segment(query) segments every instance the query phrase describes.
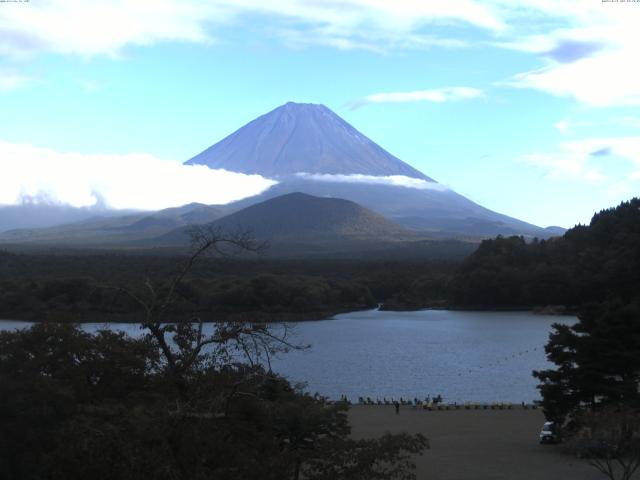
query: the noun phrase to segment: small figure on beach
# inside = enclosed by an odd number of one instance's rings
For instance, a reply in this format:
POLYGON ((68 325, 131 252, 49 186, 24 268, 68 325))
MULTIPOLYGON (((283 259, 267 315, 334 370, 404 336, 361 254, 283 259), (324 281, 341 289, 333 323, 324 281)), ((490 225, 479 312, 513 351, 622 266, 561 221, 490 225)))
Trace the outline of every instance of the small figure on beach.
POLYGON ((396 400, 395 402, 394 400, 395 413, 398 414, 399 414, 400 408, 400 403, 396 400))

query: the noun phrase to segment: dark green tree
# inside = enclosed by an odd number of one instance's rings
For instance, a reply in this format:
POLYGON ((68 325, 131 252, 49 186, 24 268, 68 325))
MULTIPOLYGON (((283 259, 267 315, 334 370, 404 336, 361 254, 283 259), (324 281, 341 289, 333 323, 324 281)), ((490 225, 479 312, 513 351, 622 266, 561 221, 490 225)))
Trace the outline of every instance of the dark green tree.
POLYGON ((572 326, 556 324, 546 347, 547 356, 558 368, 551 370, 537 371, 533 374, 542 382, 539 387, 543 398, 543 407, 548 418, 560 422, 569 415, 586 408, 593 409, 606 404, 623 404, 632 407, 640 407, 640 301, 627 304, 614 300, 601 304, 593 304, 585 307, 579 316, 579 322, 572 326))

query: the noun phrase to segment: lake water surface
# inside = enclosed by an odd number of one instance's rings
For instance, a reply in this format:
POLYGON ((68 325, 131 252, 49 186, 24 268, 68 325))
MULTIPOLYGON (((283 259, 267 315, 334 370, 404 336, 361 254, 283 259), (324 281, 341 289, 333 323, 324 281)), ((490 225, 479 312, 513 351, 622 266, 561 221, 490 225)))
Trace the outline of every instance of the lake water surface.
MULTIPOLYGON (((575 323, 575 317, 547 316, 521 312, 469 312, 438 310, 427 310, 412 312, 384 312, 375 310, 343 314, 328 320, 295 323, 292 334, 294 341, 300 344, 311 344, 311 349, 283 354, 273 362, 273 369, 294 381, 305 381, 309 391, 336 398, 343 394, 356 401, 358 396, 408 398, 440 394, 448 402, 522 402, 530 402, 539 398, 536 388, 537 381, 531 375, 532 370, 548 368, 544 350, 552 323, 575 323)), ((132 335, 140 335, 140 328, 134 324, 109 324, 109 328, 124 330, 132 335)), ((29 326, 24 322, 1 320, 0 331, 29 326)), ((104 328, 105 324, 83 324, 84 330, 93 331, 104 328)))

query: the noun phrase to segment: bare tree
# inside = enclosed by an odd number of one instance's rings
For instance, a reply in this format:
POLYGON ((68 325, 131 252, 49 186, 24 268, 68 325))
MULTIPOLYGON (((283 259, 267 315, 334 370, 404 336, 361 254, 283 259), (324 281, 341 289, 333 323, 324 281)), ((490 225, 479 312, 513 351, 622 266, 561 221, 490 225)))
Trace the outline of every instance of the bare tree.
POLYGON ((578 456, 583 458, 591 465, 612 480, 630 480, 640 467, 640 411, 626 406, 618 406, 612 405, 600 410, 596 410, 585 412, 580 416, 579 422, 582 428, 568 441, 569 449, 578 456))
MULTIPOLYGON (((184 413, 185 404, 188 400, 186 388, 190 376, 199 365, 216 363, 228 365, 240 356, 252 366, 264 362, 268 371, 271 371, 271 359, 274 354, 292 349, 305 348, 290 342, 289 337, 289 327, 285 324, 279 324, 277 334, 268 325, 233 321, 215 322, 212 333, 204 333, 204 321, 197 315, 179 322, 170 317, 172 307, 181 297, 180 288, 199 259, 207 255, 228 256, 240 253, 261 253, 267 245, 256 241, 249 232, 241 231, 230 234, 211 227, 192 227, 189 231, 191 238, 191 252, 167 283, 146 276, 140 288, 111 287, 131 298, 142 310, 141 328, 145 330, 162 353, 167 374, 177 390, 176 407, 178 413, 184 413)), ((232 388, 229 398, 239 394, 239 388, 232 388)), ((228 405, 229 397, 224 403, 228 405)))

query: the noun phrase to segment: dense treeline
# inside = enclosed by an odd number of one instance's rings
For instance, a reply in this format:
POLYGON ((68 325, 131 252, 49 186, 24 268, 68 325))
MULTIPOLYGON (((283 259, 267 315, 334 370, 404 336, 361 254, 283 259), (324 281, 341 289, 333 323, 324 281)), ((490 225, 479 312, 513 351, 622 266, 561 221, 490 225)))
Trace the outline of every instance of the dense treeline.
POLYGON ((514 306, 529 307, 544 305, 564 305, 575 308, 586 303, 614 297, 627 301, 640 290, 640 225, 639 216, 640 200, 634 199, 615 208, 603 211, 594 216, 589 226, 580 225, 571 229, 562 237, 529 242, 520 237, 499 238, 483 241, 477 251, 464 261, 450 288, 452 302, 456 305, 506 307, 514 306))
MULTIPOLYGON (((382 302, 392 308, 418 308, 429 305, 443 305, 447 297, 447 285, 456 267, 456 263, 441 261, 406 262, 400 261, 339 261, 300 260, 282 261, 254 259, 205 258, 196 265, 180 287, 181 298, 173 306, 173 313, 197 316, 206 320, 227 319, 251 319, 263 321, 325 318, 339 312, 371 308, 382 302)), ((0 318, 33 320, 82 321, 136 321, 140 313, 137 305, 115 288, 138 284, 147 277, 161 280, 171 278, 185 257, 144 255, 102 254, 80 255, 22 254, 0 252, 0 318)))
MULTIPOLYGON (((195 267, 182 287, 182 301, 175 304, 176 313, 191 313, 207 320, 243 316, 266 321, 322 318, 339 312, 370 308, 382 303, 386 309, 411 309, 428 307, 481 308, 533 308, 538 306, 561 305, 573 313, 583 304, 616 296, 626 302, 640 287, 640 225, 636 220, 639 200, 632 200, 616 208, 595 214, 589 226, 576 226, 560 238, 527 241, 521 237, 497 238, 483 241, 477 250, 460 264, 454 261, 311 260, 225 259, 206 258, 195 267)), ((127 298, 117 295, 111 286, 136 284, 146 277, 169 278, 183 257, 164 255, 128 255, 116 252, 71 255, 38 253, 24 254, 0 252, 0 317, 31 320, 44 319, 84 321, 99 320, 134 320, 139 313, 127 298)))

